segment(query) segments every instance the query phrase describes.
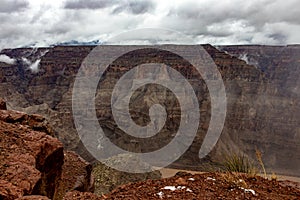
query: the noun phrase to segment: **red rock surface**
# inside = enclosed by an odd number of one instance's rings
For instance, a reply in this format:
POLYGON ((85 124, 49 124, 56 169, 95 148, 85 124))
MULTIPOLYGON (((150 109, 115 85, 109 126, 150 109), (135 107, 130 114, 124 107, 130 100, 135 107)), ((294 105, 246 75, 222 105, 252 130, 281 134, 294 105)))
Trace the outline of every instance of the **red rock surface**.
POLYGON ((19 200, 50 200, 50 199, 44 196, 36 195, 31 195, 29 196, 24 196, 20 198, 16 199, 19 200))
MULTIPOLYGON (((43 132, 47 134, 48 135, 53 136, 55 135, 54 131, 51 127, 49 123, 43 116, 35 114, 29 115, 23 112, 14 111, 10 111, 5 109, 0 109, 1 111, 0 116, 0 120, 8 123, 15 124, 19 124, 28 127, 33 130, 43 132)), ((1 101, 0 99, 0 103, 1 105, 1 101)))
POLYGON ((66 200, 99 200, 104 199, 92 193, 88 192, 70 191, 72 192, 68 192, 63 199, 66 200))
POLYGON ((22 196, 24 193, 21 188, 18 187, 9 182, 4 180, 0 180, 0 198, 3 199, 15 199, 22 196))
POLYGON ((63 169, 62 174, 61 180, 59 186, 58 195, 59 197, 63 197, 66 193, 70 191, 75 190, 83 192, 93 192, 94 190, 94 179, 91 173, 92 171, 92 165, 87 162, 80 157, 80 156, 75 153, 70 151, 66 151, 65 153, 64 151, 64 163, 62 169, 63 169))
POLYGON ((251 176, 243 174, 229 174, 213 173, 195 174, 181 173, 180 175, 165 179, 157 180, 148 180, 143 182, 127 184, 119 187, 111 193, 106 196, 105 199, 120 199, 124 200, 141 199, 204 199, 208 200, 217 199, 262 199, 283 200, 300 199, 300 190, 289 186, 282 186, 278 181, 271 181, 258 176, 251 176))
POLYGON ((0 199, 15 199, 24 195, 37 194, 46 196, 55 199, 55 192, 57 189, 62 170, 61 168, 63 161, 63 144, 57 139, 52 137, 49 135, 51 129, 47 127, 43 117, 36 115, 30 115, 20 112, 5 110, 0 110, 0 182, 0 199), (41 130, 45 130, 45 132, 35 131, 38 126, 41 130))
POLYGON ((47 120, 43 117, 39 115, 29 115, 25 113, 16 111, 6 110, 6 104, 4 100, 0 99, 0 199, 30 199, 34 200, 41 199, 62 199, 65 194, 72 190, 78 190, 84 192, 93 192, 94 188, 94 180, 91 174, 92 166, 75 153, 69 151, 63 152, 63 144, 57 139, 52 137, 53 132, 47 120))

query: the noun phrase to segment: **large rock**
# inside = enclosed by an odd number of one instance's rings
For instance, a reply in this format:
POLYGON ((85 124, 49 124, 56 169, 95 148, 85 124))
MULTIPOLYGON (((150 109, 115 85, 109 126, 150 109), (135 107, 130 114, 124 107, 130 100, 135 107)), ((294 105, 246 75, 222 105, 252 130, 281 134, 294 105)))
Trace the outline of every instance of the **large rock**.
MULTIPOLYGON (((0 199, 29 199, 62 199, 67 192, 76 190, 82 192, 94 192, 94 180, 91 174, 92 170, 92 166, 75 153, 69 151, 63 152, 63 145, 59 140, 49 135, 53 133, 48 121, 44 117, 37 115, 29 115, 22 112, 7 110, 0 110, 0 192, 0 199)), ((5 101, 1 101, 1 105, 5 105, 5 101)))
POLYGON ((87 162, 80 157, 80 156, 73 152, 69 151, 65 151, 64 154, 64 161, 61 180, 59 184, 59 189, 57 193, 60 198, 61 199, 66 193, 74 190, 82 192, 94 192, 94 178, 91 173, 92 173, 92 165, 87 162))
POLYGON ((32 116, 24 113, 14 111, 2 110, 0 112, 0 146, 1 150, 0 155, 0 180, 2 181, 0 194, 3 199, 14 199, 24 195, 37 194, 46 196, 52 199, 55 199, 55 192, 58 188, 58 184, 61 176, 63 160, 63 146, 61 142, 47 134, 49 129, 43 123, 43 117, 36 115, 32 116), (45 130, 45 132, 36 131, 35 128, 45 130))
MULTIPOLYGON (((107 166, 104 164, 99 162, 93 166, 93 175, 95 178, 95 194, 101 196, 110 192, 118 186, 132 182, 144 181, 145 180, 151 179, 153 180, 162 178, 160 171, 156 170, 151 172, 145 173, 129 173, 120 171, 107 166)), ((122 155, 114 156, 102 162, 104 162, 110 165, 118 165, 119 167, 126 166, 134 171, 139 169, 148 170, 152 168, 148 164, 143 162, 137 157, 127 154, 120 154, 122 155)))
POLYGON ((7 181, 3 180, 0 179, 0 198, 5 200, 13 200, 23 196, 24 192, 22 189, 23 188, 18 187, 7 181))

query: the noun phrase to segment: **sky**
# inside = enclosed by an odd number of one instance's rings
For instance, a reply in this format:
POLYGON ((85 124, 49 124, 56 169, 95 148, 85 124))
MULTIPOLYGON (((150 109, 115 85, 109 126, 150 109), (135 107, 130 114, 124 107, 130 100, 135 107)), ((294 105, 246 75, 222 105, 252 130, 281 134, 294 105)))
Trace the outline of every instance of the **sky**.
MULTIPOLYGON (((60 1, 38 0, 0 0, 0 49, 27 46, 47 46, 73 40, 84 42, 95 40, 105 41, 131 30, 131 35, 140 39, 144 32, 133 34, 138 29, 152 28, 173 31, 184 35, 183 40, 188 38, 192 43, 199 44, 209 43, 214 45, 243 44, 254 44, 277 45, 300 44, 300 0, 253 0, 249 1, 239 0, 174 0, 170 1, 156 0, 64 0, 60 1)), ((155 30, 156 35, 167 35, 155 30)), ((172 43, 172 36, 167 43, 172 43)))

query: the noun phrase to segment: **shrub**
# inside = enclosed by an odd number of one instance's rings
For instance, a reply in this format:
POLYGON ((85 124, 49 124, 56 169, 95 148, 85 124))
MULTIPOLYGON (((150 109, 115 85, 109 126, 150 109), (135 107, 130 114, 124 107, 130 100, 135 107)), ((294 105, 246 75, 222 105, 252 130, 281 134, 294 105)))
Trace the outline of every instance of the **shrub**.
POLYGON ((231 172, 235 172, 246 173, 251 174, 256 173, 256 169, 253 163, 253 162, 250 161, 248 157, 243 154, 240 154, 232 153, 226 156, 225 155, 225 160, 222 164, 226 171, 231 172))

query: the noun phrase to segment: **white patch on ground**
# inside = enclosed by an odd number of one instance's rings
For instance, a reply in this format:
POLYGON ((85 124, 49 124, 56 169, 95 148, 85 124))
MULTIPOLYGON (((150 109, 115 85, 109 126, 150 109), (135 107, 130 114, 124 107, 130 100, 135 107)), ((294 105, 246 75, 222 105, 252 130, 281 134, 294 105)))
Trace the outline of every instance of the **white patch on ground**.
POLYGON ((178 187, 172 186, 165 186, 163 189, 174 191, 177 190, 184 189, 187 187, 183 186, 176 186, 178 187))
MULTIPOLYGON (((182 190, 186 189, 187 192, 193 192, 193 191, 185 186, 176 186, 178 187, 174 186, 166 186, 163 188, 162 189, 174 191, 177 190, 182 190)), ((161 192, 157 193, 158 194, 161 192)))
POLYGON ((189 192, 193 192, 191 189, 187 188, 186 191, 189 192))
POLYGON ((242 187, 239 188, 243 190, 246 192, 250 192, 254 195, 255 195, 255 191, 251 189, 246 189, 242 187))
POLYGON ((196 179, 192 178, 187 179, 190 181, 194 181, 196 179))
POLYGON ((207 177, 207 180, 217 181, 216 180, 215 178, 207 177))
POLYGON ((164 194, 162 191, 158 192, 157 195, 160 196, 158 197, 162 199, 164 194))

